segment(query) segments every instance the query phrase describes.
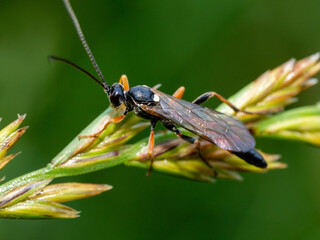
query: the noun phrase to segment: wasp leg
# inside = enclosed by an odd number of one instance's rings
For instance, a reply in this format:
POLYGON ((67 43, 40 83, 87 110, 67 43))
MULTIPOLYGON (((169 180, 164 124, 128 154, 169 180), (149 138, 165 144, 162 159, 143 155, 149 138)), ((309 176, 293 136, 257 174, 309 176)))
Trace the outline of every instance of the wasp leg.
POLYGON ((201 95, 192 102, 193 103, 199 105, 200 105, 208 100, 213 97, 216 97, 221 101, 226 104, 236 112, 236 113, 241 112, 248 114, 257 114, 255 113, 248 112, 239 109, 235 106, 229 101, 225 98, 219 94, 215 92, 207 92, 201 95))
POLYGON ((150 166, 148 171, 146 175, 146 176, 150 176, 151 173, 153 168, 153 161, 154 159, 152 153, 153 155, 154 143, 154 132, 157 121, 151 121, 151 130, 148 143, 148 154, 150 161, 150 166))
POLYGON ((162 85, 163 84, 156 84, 156 85, 152 87, 152 89, 156 89, 156 90, 160 88, 162 85))
POLYGON ((97 132, 91 135, 84 135, 78 136, 79 139, 88 138, 95 138, 99 136, 111 123, 118 123, 122 121, 124 119, 125 115, 121 115, 119 116, 118 116, 114 118, 113 118, 103 126, 103 128, 97 132))
POLYGON ((197 139, 193 137, 182 134, 178 128, 174 125, 170 123, 164 122, 162 122, 164 127, 175 133, 178 137, 187 142, 195 145, 198 152, 199 156, 204 163, 211 169, 213 170, 214 176, 215 177, 217 177, 217 173, 209 163, 203 156, 201 152, 201 148, 200 141, 197 139))
POLYGON ((178 89, 176 91, 173 95, 173 97, 175 97, 181 99, 182 99, 182 97, 185 91, 185 87, 181 86, 183 87, 181 87, 178 89))
POLYGON ((125 91, 128 91, 129 89, 129 84, 127 76, 123 74, 120 79, 119 83, 123 85, 125 91))

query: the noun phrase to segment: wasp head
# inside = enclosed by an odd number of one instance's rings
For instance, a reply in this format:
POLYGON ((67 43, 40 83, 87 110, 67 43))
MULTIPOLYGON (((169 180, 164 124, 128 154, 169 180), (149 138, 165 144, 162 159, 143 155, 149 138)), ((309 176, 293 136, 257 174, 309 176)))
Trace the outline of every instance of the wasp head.
POLYGON ((122 84, 118 83, 114 83, 108 90, 107 94, 108 94, 110 102, 112 105, 112 106, 116 108, 120 106, 124 103, 125 103, 124 89, 122 84))

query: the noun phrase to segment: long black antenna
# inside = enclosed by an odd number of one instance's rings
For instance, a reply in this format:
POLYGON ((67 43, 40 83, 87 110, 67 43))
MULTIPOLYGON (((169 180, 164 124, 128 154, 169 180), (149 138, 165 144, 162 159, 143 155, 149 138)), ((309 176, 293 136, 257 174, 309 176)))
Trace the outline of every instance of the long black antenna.
POLYGON ((95 77, 90 73, 84 69, 72 62, 63 58, 58 57, 54 56, 50 56, 48 57, 49 61, 54 60, 63 62, 68 64, 74 67, 87 75, 95 81, 101 86, 105 89, 105 85, 102 83, 95 77))
POLYGON ((63 0, 63 2, 68 12, 75 27, 79 37, 85 50, 87 53, 100 79, 102 80, 104 87, 107 91, 109 90, 109 86, 104 79, 103 75, 102 74, 88 45, 86 41, 80 25, 78 20, 71 5, 69 0, 63 0))

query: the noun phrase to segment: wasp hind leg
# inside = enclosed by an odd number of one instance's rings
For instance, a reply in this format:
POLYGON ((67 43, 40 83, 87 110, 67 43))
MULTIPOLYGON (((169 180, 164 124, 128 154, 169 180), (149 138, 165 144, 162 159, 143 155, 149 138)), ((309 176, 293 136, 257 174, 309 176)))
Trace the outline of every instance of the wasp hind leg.
POLYGON ((192 102, 193 103, 199 105, 200 105, 205 102, 209 100, 210 98, 215 97, 216 97, 221 101, 226 104, 237 113, 240 112, 248 114, 256 114, 258 113, 253 113, 242 110, 239 109, 235 106, 229 101, 225 98, 219 94, 215 92, 207 92, 201 95, 192 102))
POLYGON ((164 122, 162 122, 163 126, 169 130, 173 132, 180 138, 185 141, 189 143, 194 144, 198 152, 199 156, 201 159, 205 164, 207 166, 213 171, 214 175, 214 177, 217 177, 217 173, 213 167, 204 157, 201 152, 201 146, 200 141, 196 138, 182 134, 178 128, 174 125, 170 123, 164 122))

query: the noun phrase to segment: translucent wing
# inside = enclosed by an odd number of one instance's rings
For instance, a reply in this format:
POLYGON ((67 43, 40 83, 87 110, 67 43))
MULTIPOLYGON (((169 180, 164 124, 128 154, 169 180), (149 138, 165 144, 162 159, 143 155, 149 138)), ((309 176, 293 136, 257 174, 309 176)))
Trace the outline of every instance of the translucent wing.
POLYGON ((173 124, 182 127, 214 144, 223 149, 238 152, 246 152, 255 148, 255 141, 245 125, 237 119, 214 110, 179 99, 156 90, 152 90, 161 98, 157 106, 149 106, 145 105, 141 106, 143 110, 162 119, 170 120, 173 124))

